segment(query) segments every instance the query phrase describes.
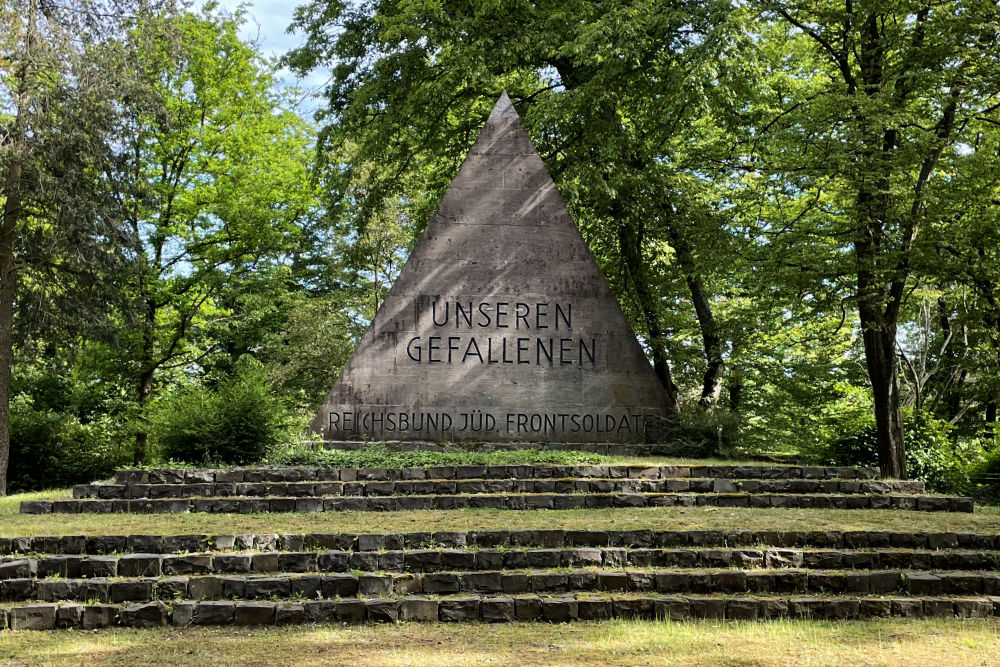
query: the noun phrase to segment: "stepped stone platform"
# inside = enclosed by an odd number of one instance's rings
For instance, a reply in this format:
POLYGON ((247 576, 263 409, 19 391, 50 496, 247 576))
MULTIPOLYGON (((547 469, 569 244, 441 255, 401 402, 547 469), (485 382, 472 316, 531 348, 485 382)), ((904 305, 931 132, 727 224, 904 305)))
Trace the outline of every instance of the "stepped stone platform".
POLYGON ((974 618, 1000 616, 1000 535, 967 533, 912 533, 873 531, 492 530, 488 531, 385 534, 315 533, 308 534, 35 536, 0 539, 0 628, 23 629, 184 626, 189 625, 268 625, 413 621, 478 622, 600 620, 614 618, 709 618, 739 620, 779 618, 856 619, 893 616, 974 618))
POLYGON ((963 512, 974 511, 971 498, 927 495, 922 482, 878 480, 876 471, 869 468, 780 466, 509 465, 503 466, 468 465, 394 469, 378 468, 283 468, 231 470, 120 470, 113 484, 77 485, 71 500, 27 501, 20 506, 24 514, 69 513, 235 513, 356 511, 400 511, 426 509, 490 508, 515 510, 695 506, 775 508, 882 509, 963 512))

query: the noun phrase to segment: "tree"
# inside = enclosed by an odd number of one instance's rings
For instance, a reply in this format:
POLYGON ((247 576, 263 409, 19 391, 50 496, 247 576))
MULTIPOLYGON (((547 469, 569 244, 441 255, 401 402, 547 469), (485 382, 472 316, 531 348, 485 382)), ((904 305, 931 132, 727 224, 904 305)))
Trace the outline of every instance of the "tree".
MULTIPOLYGON (((242 15, 221 18, 210 5, 199 15, 187 13, 154 17, 131 34, 136 44, 135 78, 148 84, 150 95, 128 107, 131 133, 121 164, 107 175, 124 211, 125 225, 136 246, 130 269, 120 279, 119 333, 114 350, 131 385, 140 421, 162 371, 194 370, 199 362, 221 349, 210 332, 239 316, 230 308, 232 296, 291 259, 301 235, 300 221, 310 215, 316 196, 308 171, 312 138, 307 125, 286 108, 275 90, 271 67, 250 44, 242 42, 237 34, 242 15)), ((135 461, 140 464, 148 458, 148 431, 140 424, 136 430, 135 461)))
POLYGON ((102 271, 117 262, 126 239, 119 232, 116 207, 100 175, 113 158, 112 141, 119 113, 117 98, 128 82, 120 67, 125 58, 115 37, 138 11, 128 3, 119 3, 111 13, 86 2, 39 2, 35 0, 9 0, 0 4, 0 23, 6 27, 0 36, 0 172, 2 211, 0 219, 0 495, 5 494, 10 441, 11 372, 15 359, 17 329, 38 328, 72 322, 77 331, 101 318, 102 271))
POLYGON ((822 234, 836 252, 849 248, 853 262, 848 268, 837 258, 835 280, 851 277, 869 381, 872 385, 880 467, 885 476, 906 477, 897 344, 901 310, 928 248, 921 237, 926 228, 949 224, 950 210, 940 204, 952 187, 947 171, 962 163, 961 144, 973 142, 978 125, 994 121, 1000 104, 997 98, 997 4, 963 1, 936 3, 904 0, 871 4, 783 1, 764 1, 759 6, 769 21, 761 31, 771 50, 763 93, 772 112, 758 126, 761 168, 777 178, 788 197, 801 199, 801 237, 822 234))

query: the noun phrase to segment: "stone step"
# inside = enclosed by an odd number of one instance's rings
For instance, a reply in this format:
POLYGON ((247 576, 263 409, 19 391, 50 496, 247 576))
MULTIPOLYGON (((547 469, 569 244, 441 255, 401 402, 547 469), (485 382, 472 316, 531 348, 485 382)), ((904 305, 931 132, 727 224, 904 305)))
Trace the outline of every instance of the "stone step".
POLYGON ((158 535, 82 535, 15 537, 0 537, 0 555, 56 554, 61 555, 140 553, 166 554, 192 552, 340 550, 345 552, 440 548, 448 549, 531 548, 591 547, 642 548, 718 548, 761 547, 803 549, 810 548, 854 551, 884 549, 923 550, 1000 550, 1000 534, 944 532, 911 532, 866 530, 766 531, 738 530, 583 530, 537 529, 533 530, 497 530, 388 533, 333 533, 279 534, 275 533, 158 535))
POLYGON ((285 572, 239 576, 196 575, 182 569, 172 576, 11 579, 0 580, 0 602, 57 601, 144 602, 159 599, 170 601, 178 598, 259 600, 275 598, 330 599, 341 597, 416 594, 440 595, 464 593, 496 594, 596 592, 654 592, 664 594, 743 594, 766 593, 824 594, 993 595, 1000 596, 1000 575, 996 572, 932 572, 889 570, 856 571, 812 570, 746 570, 730 569, 684 570, 575 568, 571 569, 496 570, 485 571, 318 573, 310 571, 290 573, 285 572))
POLYGON ((8 557, 0 558, 0 580, 57 577, 64 579, 101 577, 280 572, 303 572, 400 571, 424 573, 455 570, 477 571, 540 568, 604 567, 675 568, 683 569, 702 568, 861 570, 1000 570, 1000 551, 918 550, 881 549, 867 550, 810 550, 783 548, 673 548, 565 547, 544 549, 517 548, 497 549, 420 549, 373 551, 320 550, 304 551, 196 552, 168 555, 141 552, 123 555, 8 557))
POLYGON ((888 617, 986 618, 1000 615, 1000 597, 974 596, 963 597, 799 596, 760 595, 746 596, 671 596, 627 593, 607 595, 467 595, 436 597, 413 596, 311 600, 226 601, 222 600, 181 600, 168 605, 161 601, 131 604, 34 603, 0 607, 0 627, 16 630, 49 630, 62 628, 97 629, 116 626, 147 627, 203 625, 210 626, 250 626, 319 623, 351 624, 408 621, 439 622, 480 622, 606 620, 611 618, 684 620, 694 618, 737 620, 792 618, 843 620, 888 617))
POLYGON ((597 465, 589 464, 575 465, 530 464, 526 465, 489 465, 431 466, 399 468, 326 468, 306 467, 207 469, 123 469, 116 472, 116 484, 149 484, 263 483, 313 481, 330 482, 482 479, 609 478, 675 479, 680 478, 858 480, 873 480, 879 477, 878 469, 861 467, 833 467, 770 465, 597 465))
POLYGON ((554 494, 544 494, 393 496, 357 496, 258 498, 233 497, 227 498, 137 500, 89 500, 22 501, 20 508, 21 514, 78 513, 216 513, 239 514, 341 511, 377 511, 448 510, 475 508, 518 510, 712 506, 717 507, 857 509, 891 509, 920 511, 973 512, 974 506, 972 498, 920 495, 747 494, 673 494, 663 493, 597 494, 554 494))
POLYGON ((925 494, 925 483, 910 481, 783 479, 773 480, 710 478, 556 478, 487 479, 472 478, 452 480, 438 479, 395 481, 353 481, 349 482, 311 481, 289 482, 231 482, 167 484, 106 484, 96 483, 73 486, 74 499, 152 499, 210 497, 274 497, 440 495, 522 493, 733 493, 774 494, 925 494))

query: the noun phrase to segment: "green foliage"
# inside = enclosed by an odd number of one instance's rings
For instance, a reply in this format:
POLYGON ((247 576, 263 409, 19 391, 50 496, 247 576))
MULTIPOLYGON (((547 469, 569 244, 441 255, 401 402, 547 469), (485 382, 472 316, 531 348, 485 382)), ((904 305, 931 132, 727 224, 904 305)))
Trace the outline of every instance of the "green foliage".
POLYGON ((346 467, 414 467, 456 465, 550 464, 565 465, 607 462, 610 457, 592 453, 569 450, 542 450, 536 449, 485 451, 461 451, 457 450, 440 452, 426 451, 393 452, 376 443, 357 450, 331 450, 315 449, 303 444, 292 444, 277 448, 261 463, 284 466, 310 466, 335 468, 346 467))
POLYGON ((82 422, 77 415, 34 406, 28 396, 20 395, 11 404, 11 462, 9 470, 9 487, 14 492, 67 486, 110 477, 116 469, 131 461, 131 447, 122 445, 122 421, 113 415, 103 415, 92 421, 82 422))
POLYGON ((244 356, 237 365, 236 375, 221 382, 217 386, 189 385, 177 390, 163 401, 153 416, 153 430, 162 458, 201 464, 248 464, 262 460, 269 450, 287 438, 289 431, 289 413, 283 402, 271 393, 262 366, 254 360, 244 356))
POLYGON ((728 457, 733 456, 739 443, 739 419, 737 415, 722 409, 704 410, 697 406, 690 406, 681 410, 671 422, 662 439, 664 444, 663 453, 675 456, 698 458, 728 457))
MULTIPOLYGON (((930 491, 982 495, 978 480, 986 465, 988 453, 985 441, 974 438, 956 438, 951 424, 927 414, 908 410, 906 414, 907 474, 909 478, 926 482, 930 491)), ((824 449, 812 452, 816 461, 827 465, 860 465, 877 467, 878 461, 874 423, 870 414, 855 420, 853 429, 843 428, 824 449)))

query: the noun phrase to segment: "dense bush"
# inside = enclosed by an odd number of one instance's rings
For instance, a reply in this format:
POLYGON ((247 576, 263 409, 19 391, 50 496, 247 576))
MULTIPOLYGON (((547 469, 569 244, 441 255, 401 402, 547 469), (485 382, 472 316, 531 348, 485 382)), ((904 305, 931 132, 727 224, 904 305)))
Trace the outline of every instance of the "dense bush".
POLYGON ((236 374, 215 386, 191 385, 179 389, 167 397, 153 415, 152 430, 162 459, 204 464, 247 464, 259 461, 275 446, 287 438, 290 427, 290 414, 283 402, 271 393, 262 366, 250 357, 243 357, 236 366, 236 374))
MULTIPOLYGON (((954 438, 952 432, 952 425, 926 414, 909 411, 905 416, 906 460, 907 474, 910 479, 925 481, 931 491, 982 495, 977 480, 981 475, 987 456, 983 441, 972 438, 954 438)), ((877 443, 874 423, 870 421, 834 440, 824 449, 812 453, 816 462, 828 465, 851 465, 878 466, 877 443)))
POLYGON ((23 394, 12 400, 10 417, 11 435, 11 452, 8 479, 10 492, 15 492, 62 487, 109 477, 115 469, 131 461, 132 451, 116 417, 103 414, 90 421, 82 421, 78 415, 35 405, 23 394))
POLYGON ((663 453, 675 456, 695 458, 710 458, 720 456, 733 456, 739 441, 739 418, 725 409, 704 410, 700 406, 692 405, 681 410, 678 415, 667 422, 658 438, 663 453))

